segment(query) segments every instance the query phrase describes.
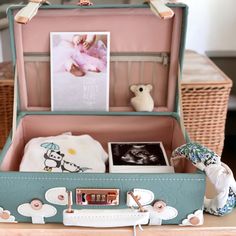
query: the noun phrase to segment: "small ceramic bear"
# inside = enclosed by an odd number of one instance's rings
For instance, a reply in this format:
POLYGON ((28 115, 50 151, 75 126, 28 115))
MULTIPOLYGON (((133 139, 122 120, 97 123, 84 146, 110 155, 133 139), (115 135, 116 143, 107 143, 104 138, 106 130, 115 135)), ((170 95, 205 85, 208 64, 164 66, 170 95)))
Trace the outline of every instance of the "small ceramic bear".
POLYGON ((151 84, 146 84, 148 85, 134 85, 130 86, 130 90, 135 94, 135 97, 131 98, 131 104, 135 110, 136 111, 145 111, 149 112, 153 111, 154 107, 154 103, 153 99, 150 94, 150 92, 152 89, 153 88, 151 84))

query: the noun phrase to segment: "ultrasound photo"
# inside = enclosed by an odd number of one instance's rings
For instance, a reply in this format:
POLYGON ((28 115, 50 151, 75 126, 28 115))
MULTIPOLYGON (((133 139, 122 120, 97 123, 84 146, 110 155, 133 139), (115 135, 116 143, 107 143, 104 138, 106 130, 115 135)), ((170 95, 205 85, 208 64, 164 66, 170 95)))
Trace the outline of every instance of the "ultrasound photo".
POLYGON ((167 165, 167 160, 163 152, 162 148, 161 143, 111 143, 110 145, 113 163, 113 165, 129 165, 160 166, 167 165))

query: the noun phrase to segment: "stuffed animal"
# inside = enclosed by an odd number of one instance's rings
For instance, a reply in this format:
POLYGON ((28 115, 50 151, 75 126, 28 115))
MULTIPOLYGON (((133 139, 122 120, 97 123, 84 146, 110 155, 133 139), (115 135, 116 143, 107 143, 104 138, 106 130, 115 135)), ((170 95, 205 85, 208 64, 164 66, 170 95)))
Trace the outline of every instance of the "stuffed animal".
POLYGON ((177 148, 173 152, 171 161, 173 164, 173 160, 177 158, 186 158, 191 161, 194 166, 201 170, 205 172, 207 176, 214 186, 216 190, 217 194, 213 199, 204 198, 204 211, 217 216, 222 216, 231 212, 236 206, 236 182, 234 178, 233 174, 231 170, 227 165, 222 162, 220 157, 215 153, 209 149, 199 144, 195 143, 188 143, 177 148))
POLYGON ((131 104, 135 110, 136 111, 145 111, 149 112, 153 111, 154 106, 154 102, 150 94, 150 92, 152 89, 153 88, 151 84, 146 84, 148 85, 132 85, 130 88, 130 89, 135 95, 136 96, 131 99, 131 104))

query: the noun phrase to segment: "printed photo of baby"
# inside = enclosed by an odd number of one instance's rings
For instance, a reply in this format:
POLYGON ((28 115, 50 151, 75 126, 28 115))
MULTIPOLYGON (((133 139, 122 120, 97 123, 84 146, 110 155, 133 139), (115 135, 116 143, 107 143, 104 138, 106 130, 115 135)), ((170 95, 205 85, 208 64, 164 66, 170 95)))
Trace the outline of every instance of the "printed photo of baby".
POLYGON ((52 110, 63 111, 108 111, 108 93, 109 77, 108 79, 109 72, 110 36, 108 32, 54 32, 50 34, 51 50, 51 92, 52 110))
POLYGON ((97 39, 100 38, 94 34, 89 34, 91 35, 74 35, 72 41, 73 41, 73 45, 75 49, 73 57, 74 59, 73 66, 69 65, 69 66, 68 70, 73 74, 76 76, 84 76, 87 70, 88 71, 96 72, 98 73, 106 70, 107 60, 107 55, 106 38, 101 39, 97 39), (74 71, 73 67, 76 68, 74 71))

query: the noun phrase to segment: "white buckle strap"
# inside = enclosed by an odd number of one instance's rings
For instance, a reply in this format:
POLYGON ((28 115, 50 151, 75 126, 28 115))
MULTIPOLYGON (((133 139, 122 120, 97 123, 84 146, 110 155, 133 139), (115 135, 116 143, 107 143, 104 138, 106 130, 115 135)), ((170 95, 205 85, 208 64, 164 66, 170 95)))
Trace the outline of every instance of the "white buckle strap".
POLYGON ((25 24, 27 23, 36 15, 39 8, 42 4, 49 4, 49 2, 45 0, 30 0, 28 4, 18 12, 15 16, 15 21, 21 24, 25 24))
MULTIPOLYGON (((138 197, 138 200, 142 206, 143 206, 151 204, 154 200, 154 193, 152 191, 144 189, 140 189, 136 188, 132 190, 133 194, 133 195, 138 197)), ((129 193, 128 191, 127 196, 127 206, 130 207, 135 207, 139 206, 137 204, 129 193)))

